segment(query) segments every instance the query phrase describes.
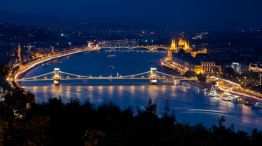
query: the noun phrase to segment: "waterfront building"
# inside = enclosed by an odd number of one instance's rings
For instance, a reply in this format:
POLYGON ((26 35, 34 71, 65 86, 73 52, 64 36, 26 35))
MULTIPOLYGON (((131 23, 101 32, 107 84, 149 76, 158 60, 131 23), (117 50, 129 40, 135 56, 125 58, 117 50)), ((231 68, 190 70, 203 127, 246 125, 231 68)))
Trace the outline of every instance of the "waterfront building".
POLYGON ((196 65, 194 68, 194 72, 197 74, 205 74, 203 67, 200 65, 196 65))
POLYGON ((180 38, 178 42, 178 48, 179 50, 183 50, 187 53, 190 53, 192 51, 192 47, 191 49, 189 41, 186 40, 182 38, 180 38))
POLYGON ((44 54, 39 52, 35 52, 33 56, 33 60, 34 59, 40 58, 44 56, 44 54))
POLYGON ((251 72, 257 72, 262 73, 262 64, 249 64, 249 66, 248 70, 251 72))
POLYGON ((215 62, 201 62, 201 63, 195 58, 197 55, 198 54, 205 54, 207 53, 207 49, 205 48, 200 49, 195 51, 190 47, 189 42, 184 39, 179 39, 178 44, 177 46, 176 43, 174 39, 173 39, 171 43, 171 45, 167 52, 167 56, 164 60, 164 64, 162 61, 162 64, 169 68, 175 69, 180 71, 182 74, 188 71, 193 71, 197 74, 207 74, 209 75, 222 72, 221 71, 221 67, 216 65, 215 62), (185 55, 183 58, 184 59, 178 59, 181 57, 173 57, 173 51, 174 51, 179 53, 176 54, 181 54, 178 56, 185 55), (182 53, 184 52, 179 52, 178 51, 182 49, 186 54, 182 53))
POLYGON ((204 61, 200 62, 196 61, 197 62, 191 61, 187 61, 174 57, 176 58, 173 58, 172 64, 177 64, 181 66, 177 67, 181 69, 187 68, 189 70, 193 71, 197 74, 201 74, 212 75, 221 73, 221 66, 217 65, 215 62, 209 61, 204 61))
POLYGON ((254 72, 259 73, 259 85, 262 86, 262 64, 249 64, 249 69, 247 69, 251 72, 254 72))
POLYGON ((199 65, 195 65, 194 68, 194 72, 197 74, 203 74, 212 75, 218 73, 222 72, 221 71, 221 66, 216 65, 216 63, 214 62, 201 62, 201 64, 199 65))
POLYGON ((216 63, 214 62, 201 62, 201 64, 204 74, 211 75, 216 73, 220 73, 221 71, 221 66, 216 65, 216 63))
POLYGON ((193 50, 193 49, 190 45, 189 41, 186 40, 182 38, 181 37, 178 41, 178 43, 177 45, 175 39, 172 40, 170 50, 171 48, 171 51, 177 52, 181 50, 182 50, 187 53, 191 54, 191 56, 195 58, 198 54, 207 54, 207 48, 202 48, 197 50, 193 50))

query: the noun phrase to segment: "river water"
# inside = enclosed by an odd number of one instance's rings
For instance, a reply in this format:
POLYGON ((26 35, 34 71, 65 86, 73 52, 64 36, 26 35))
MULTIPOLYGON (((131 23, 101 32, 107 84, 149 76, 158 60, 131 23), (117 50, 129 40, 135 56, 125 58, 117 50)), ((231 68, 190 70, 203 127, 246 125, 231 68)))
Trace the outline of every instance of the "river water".
MULTIPOLYGON (((88 101, 97 106, 106 102, 111 101, 122 109, 131 108, 135 110, 136 108, 143 109, 147 104, 150 99, 157 104, 157 114, 161 116, 168 107, 170 113, 175 114, 178 121, 191 124, 196 124, 201 123, 204 125, 209 127, 217 123, 218 119, 223 115, 226 119, 225 125, 229 126, 234 124, 236 130, 244 130, 251 131, 254 127, 262 131, 262 110, 257 110, 244 105, 239 105, 214 98, 210 98, 204 93, 199 91, 196 87, 179 85, 149 85, 149 81, 91 81, 85 80, 83 81, 62 81, 61 86, 53 86, 51 81, 25 82, 21 82, 20 85, 35 94, 38 103, 47 102, 49 98, 57 97, 61 98, 65 103, 76 99, 83 103, 88 101)), ((125 50, 114 52, 104 50, 97 52, 83 53, 51 61, 42 65, 37 66, 28 72, 24 77, 31 77, 53 71, 55 68, 59 68, 64 72, 82 75, 103 76, 129 75, 149 71, 150 67, 155 67, 160 71, 168 73, 172 73, 170 71, 160 66, 160 59, 166 56, 166 54, 162 52, 129 52, 125 50)))

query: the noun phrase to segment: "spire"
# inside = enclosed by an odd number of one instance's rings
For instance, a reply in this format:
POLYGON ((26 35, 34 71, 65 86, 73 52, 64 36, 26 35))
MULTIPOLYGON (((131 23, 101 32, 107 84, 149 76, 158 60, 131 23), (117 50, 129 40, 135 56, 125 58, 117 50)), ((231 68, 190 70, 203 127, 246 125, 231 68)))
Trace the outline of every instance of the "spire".
POLYGON ((174 51, 178 51, 175 39, 172 39, 170 50, 174 51))
POLYGON ((189 41, 186 41, 184 49, 186 53, 187 51, 188 53, 192 51, 192 47, 191 49, 189 41))
POLYGON ((171 45, 171 49, 173 47, 176 47, 176 43, 174 39, 172 39, 171 45))
POLYGON ((20 43, 18 43, 17 54, 18 52, 17 56, 18 54, 18 61, 21 63, 22 62, 21 49, 20 43))
POLYGON ((29 43, 28 47, 27 45, 28 53, 30 53, 32 47, 35 47, 33 46, 29 43))

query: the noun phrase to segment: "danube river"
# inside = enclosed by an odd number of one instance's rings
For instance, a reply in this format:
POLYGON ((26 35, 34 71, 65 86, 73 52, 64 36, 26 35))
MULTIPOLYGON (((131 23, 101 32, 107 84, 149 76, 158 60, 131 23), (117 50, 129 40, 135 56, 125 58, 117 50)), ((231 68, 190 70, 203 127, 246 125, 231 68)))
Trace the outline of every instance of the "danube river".
MULTIPOLYGON (((227 126, 234 124, 234 127, 239 130, 245 130, 249 131, 255 128, 262 130, 262 110, 257 110, 244 105, 239 105, 206 96, 205 93, 201 92, 195 87, 176 85, 149 85, 149 81, 91 81, 85 80, 83 81, 62 81, 61 86, 57 87, 53 86, 51 81, 37 82, 24 82, 20 83, 21 86, 27 89, 36 95, 37 102, 47 102, 49 98, 60 97, 64 102, 68 102, 73 99, 77 99, 82 103, 88 101, 92 103, 96 106, 111 101, 122 109, 131 108, 135 110, 138 108, 143 109, 150 99, 157 104, 157 113, 161 116, 168 107, 170 113, 176 114, 177 121, 192 124, 202 123, 206 126, 212 126, 213 124, 217 124, 218 119, 223 115, 225 116, 227 126)), ((160 52, 131 52, 123 51, 113 52, 102 50, 104 51, 97 52, 83 53, 51 61, 42 65, 37 66, 28 72, 24 77, 30 77, 50 72, 54 70, 54 68, 59 68, 65 72, 82 75, 103 76, 129 75, 149 71, 150 67, 156 67, 159 71, 170 73, 167 69, 162 68, 160 65, 160 59, 164 57, 167 54, 160 52)))

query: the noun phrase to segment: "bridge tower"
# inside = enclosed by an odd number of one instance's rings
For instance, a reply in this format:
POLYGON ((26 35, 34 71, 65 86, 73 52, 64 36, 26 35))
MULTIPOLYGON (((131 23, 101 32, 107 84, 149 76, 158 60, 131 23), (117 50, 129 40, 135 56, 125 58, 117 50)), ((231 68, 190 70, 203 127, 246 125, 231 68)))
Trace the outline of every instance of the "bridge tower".
POLYGON ((58 68, 54 68, 54 73, 53 78, 54 84, 55 86, 59 86, 60 84, 61 77, 60 74, 60 69, 58 68))
POLYGON ((152 85, 157 84, 157 72, 156 74, 157 69, 155 68, 151 68, 150 71, 150 84, 154 84, 152 85))

